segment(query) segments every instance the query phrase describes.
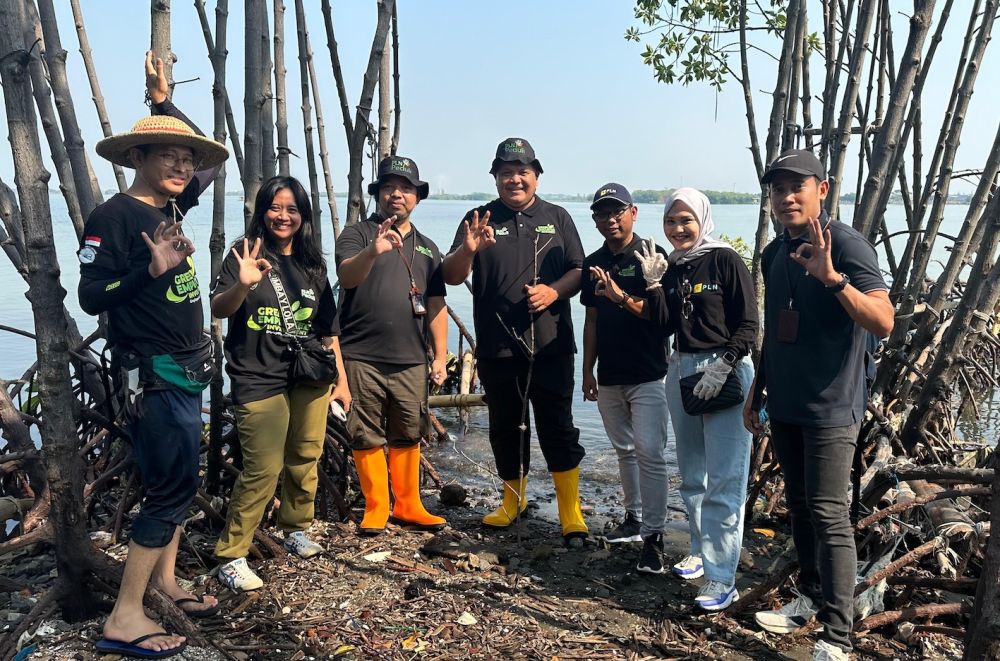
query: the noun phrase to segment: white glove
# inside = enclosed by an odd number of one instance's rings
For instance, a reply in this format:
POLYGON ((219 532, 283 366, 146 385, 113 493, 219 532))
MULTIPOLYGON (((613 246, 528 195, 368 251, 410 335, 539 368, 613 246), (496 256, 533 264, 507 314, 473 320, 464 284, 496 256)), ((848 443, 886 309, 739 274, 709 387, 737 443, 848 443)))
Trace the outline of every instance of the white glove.
POLYGON ((726 363, 723 359, 719 358, 714 361, 707 366, 704 371, 702 377, 693 388, 693 394, 697 397, 703 400, 709 400, 715 398, 720 392, 729 374, 732 370, 732 366, 726 363))
POLYGON ((668 263, 666 257, 662 254, 656 251, 656 247, 652 238, 642 241, 642 251, 636 250, 634 254, 641 267, 644 279, 647 284, 646 290, 661 286, 661 280, 668 267, 668 263))

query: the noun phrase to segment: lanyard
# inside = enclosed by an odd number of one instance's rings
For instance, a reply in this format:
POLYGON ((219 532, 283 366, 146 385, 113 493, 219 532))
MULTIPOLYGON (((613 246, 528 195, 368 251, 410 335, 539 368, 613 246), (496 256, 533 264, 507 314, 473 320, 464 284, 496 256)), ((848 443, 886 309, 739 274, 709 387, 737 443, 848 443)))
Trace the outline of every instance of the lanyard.
POLYGON ((400 247, 396 249, 400 258, 407 270, 410 282, 411 289, 417 289, 412 270, 412 265, 415 258, 416 248, 416 231, 411 225, 410 235, 413 241, 409 262, 404 256, 402 250, 406 238, 402 239, 400 247))

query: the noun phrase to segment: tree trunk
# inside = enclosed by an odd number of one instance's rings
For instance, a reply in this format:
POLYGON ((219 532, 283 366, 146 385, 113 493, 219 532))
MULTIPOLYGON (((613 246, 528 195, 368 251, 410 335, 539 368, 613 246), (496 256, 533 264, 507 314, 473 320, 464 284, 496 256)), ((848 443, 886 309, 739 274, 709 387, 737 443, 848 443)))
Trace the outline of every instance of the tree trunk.
POLYGON ((963 658, 967 661, 977 661, 981 659, 1000 659, 1000 534, 992 531, 1000 531, 1000 460, 1000 455, 994 450, 989 462, 994 471, 990 509, 991 533, 984 554, 984 560, 976 592, 974 605, 966 638, 963 658))
POLYGON ((243 177, 244 191, 244 208, 245 224, 248 225, 253 212, 255 197, 263 182, 263 156, 261 136, 261 111, 263 103, 263 67, 261 43, 262 26, 261 21, 264 15, 265 4, 264 0, 245 0, 245 89, 244 108, 245 114, 244 143, 245 161, 243 177))
POLYGON ((393 94, 394 124, 391 145, 391 154, 396 155, 400 139, 401 122, 400 117, 400 85, 399 62, 398 14, 397 8, 394 4, 392 11, 391 28, 393 66, 393 94))
POLYGON ((313 57, 308 32, 305 35, 308 54, 308 67, 314 104, 320 161, 324 176, 324 180, 334 237, 335 242, 339 237, 340 231, 340 222, 329 160, 323 112, 319 94, 319 85, 315 67, 315 61, 313 57))
POLYGON ((274 0, 274 78, 275 82, 274 91, 275 95, 278 169, 279 174, 289 176, 288 121, 287 117, 286 88, 285 80, 286 76, 284 45, 284 24, 285 8, 283 0, 274 0))
POLYGON ((151 49, 155 57, 163 60, 165 74, 170 87, 169 96, 173 95, 174 80, 172 74, 172 68, 177 59, 171 48, 170 0, 151 0, 151 11, 150 15, 151 21, 151 49))
POLYGON ((312 57, 308 42, 308 32, 302 0, 295 0, 299 66, 300 70, 301 104, 305 142, 305 153, 308 170, 309 186, 313 211, 313 220, 314 230, 318 237, 321 227, 320 220, 321 216, 320 195, 316 163, 312 119, 312 109, 310 99, 309 61, 312 57))
POLYGON ((261 56, 263 64, 263 86, 261 120, 262 161, 263 179, 266 180, 276 175, 277 169, 277 162, 275 150, 274 135, 275 130, 274 119, 274 98, 272 81, 273 65, 271 53, 271 43, 268 14, 266 10, 266 0, 265 0, 263 14, 261 18, 261 56))
POLYGON ((387 34, 387 40, 381 57, 378 82, 379 101, 378 112, 379 119, 378 136, 378 160, 380 161, 389 155, 391 150, 391 141, 390 124, 392 112, 391 99, 391 47, 390 36, 387 34))
POLYGON ((369 119, 374 91, 378 76, 378 70, 386 42, 394 0, 378 0, 378 18, 367 67, 364 76, 360 101, 357 107, 354 123, 354 131, 349 142, 348 207, 346 224, 351 225, 357 222, 360 217, 363 205, 363 181, 364 147, 370 128, 369 119))
POLYGON ((341 107, 347 143, 350 145, 354 133, 354 129, 350 114, 349 104, 340 61, 337 42, 335 38, 332 17, 332 12, 329 0, 322 0, 321 6, 323 14, 328 47, 330 54, 332 67, 341 107))
MULTIPOLYGON (((69 216, 77 235, 78 240, 82 237, 84 220, 82 216, 73 178, 73 173, 59 127, 58 121, 51 100, 51 92, 47 81, 41 54, 32 49, 29 66, 32 88, 39 117, 49 148, 52 161, 57 173, 61 191, 65 200, 69 216)), ((25 24, 24 43, 32 43, 42 38, 41 27, 34 5, 27 2, 28 20, 25 24)))
MULTIPOLYGON (((63 618, 72 622, 96 615, 92 593, 85 586, 89 574, 91 546, 83 513, 83 463, 77 453, 78 440, 73 419, 74 401, 69 371, 70 362, 66 319, 63 313, 64 290, 59 280, 59 267, 54 244, 48 194, 49 175, 43 167, 27 63, 23 57, 5 57, 0 64, 0 72, 17 188, 23 214, 29 284, 28 298, 31 303, 35 327, 38 364, 38 390, 42 413, 39 427, 48 471, 48 480, 52 496, 50 520, 55 532, 52 539, 56 552, 58 573, 57 590, 63 618)), ((23 39, 24 16, 10 3, 0 3, 0 52, 7 54, 25 50, 23 39)))
MULTIPOLYGON (((104 99, 97 76, 96 68, 94 64, 92 52, 86 30, 83 16, 79 0, 70 0, 81 54, 88 77, 93 99, 104 136, 109 137, 113 134, 104 99)), ((124 192, 128 186, 123 169, 120 165, 112 164, 113 169, 120 192, 124 192)))
POLYGON ((99 190, 95 190, 90 178, 90 170, 69 87, 65 66, 67 54, 61 45, 55 13, 52 0, 38 0, 38 10, 45 43, 45 58, 48 68, 52 90, 60 120, 68 157, 72 166, 74 182, 82 216, 87 219, 101 198, 99 190))

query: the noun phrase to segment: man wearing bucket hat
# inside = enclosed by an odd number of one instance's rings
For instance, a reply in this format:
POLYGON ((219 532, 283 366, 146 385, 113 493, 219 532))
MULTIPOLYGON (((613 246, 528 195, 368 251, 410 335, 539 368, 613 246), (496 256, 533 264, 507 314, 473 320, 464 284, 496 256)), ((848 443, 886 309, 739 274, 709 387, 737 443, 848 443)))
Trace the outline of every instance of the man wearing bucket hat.
POLYGON ((490 441, 499 475, 504 483, 502 504, 482 520, 487 526, 503 528, 511 525, 526 506, 525 493, 530 454, 525 399, 530 400, 539 443, 555 486, 562 532, 568 546, 581 546, 588 530, 581 513, 579 497, 579 464, 585 453, 572 417, 575 345, 569 299, 579 291, 584 252, 575 225, 566 210, 541 199, 535 194, 542 167, 526 139, 513 137, 499 143, 491 168, 499 198, 466 214, 442 267, 446 283, 461 284, 472 272, 477 366, 487 397, 490 426, 490 441))
POLYGON ((753 394, 744 406, 744 424, 750 432, 761 433, 762 390, 767 389, 766 407, 771 427, 771 443, 781 466, 800 570, 796 598, 778 610, 757 612, 755 619, 762 628, 775 633, 790 633, 816 616, 824 630, 814 648, 813 659, 849 659, 857 559, 850 509, 849 487, 859 428, 865 413, 867 390, 865 382, 866 349, 872 336, 883 337, 892 331, 894 312, 873 246, 849 225, 831 218, 821 206, 829 188, 823 163, 808 150, 787 150, 771 163, 760 180, 769 186, 772 213, 785 230, 762 250, 762 271, 765 283, 763 348, 753 394))
POLYGON ((195 597, 177 585, 174 571, 180 528, 199 485, 199 449, 202 431, 201 392, 212 378, 212 345, 204 336, 200 289, 191 258, 193 243, 181 233, 181 221, 229 155, 225 147, 199 134, 190 121, 170 101, 162 61, 146 54, 146 84, 153 114, 136 122, 131 131, 101 140, 95 149, 103 158, 136 171, 131 187, 95 208, 87 220, 78 256, 81 266, 79 293, 81 308, 89 314, 108 314, 108 338, 116 375, 122 375, 116 387, 136 389, 136 401, 127 403, 127 428, 144 488, 144 498, 133 528, 120 592, 97 647, 100 652, 160 658, 178 653, 186 645, 183 637, 169 634, 144 614, 142 600, 150 581, 192 617, 205 617, 219 611, 214 596, 195 597))
POLYGON ((616 452, 624 496, 625 514, 623 522, 604 536, 609 543, 644 541, 644 545, 637 569, 649 573, 663 573, 660 551, 667 510, 667 467, 664 453, 667 434, 668 416, 664 377, 667 370, 667 338, 659 325, 651 322, 643 311, 647 284, 636 256, 642 246, 642 239, 632 231, 638 211, 627 188, 614 182, 602 186, 595 193, 591 207, 593 220, 605 241, 601 247, 585 259, 580 301, 587 308, 584 332, 583 399, 597 402, 607 434, 616 452))
POLYGON ((419 493, 420 441, 429 431, 427 401, 429 379, 440 385, 446 376, 447 336, 446 289, 440 268, 441 258, 437 245, 416 229, 411 217, 418 203, 429 195, 429 185, 420 179, 415 161, 396 155, 384 158, 379 164, 377 180, 369 185, 368 192, 377 198, 378 213, 344 230, 336 242, 335 258, 342 291, 337 323, 348 382, 353 401, 346 421, 355 463, 365 500, 365 514, 358 528, 361 535, 381 534, 388 521, 423 530, 443 529, 445 520, 426 511, 419 493), (394 502, 390 513, 390 484, 394 502))

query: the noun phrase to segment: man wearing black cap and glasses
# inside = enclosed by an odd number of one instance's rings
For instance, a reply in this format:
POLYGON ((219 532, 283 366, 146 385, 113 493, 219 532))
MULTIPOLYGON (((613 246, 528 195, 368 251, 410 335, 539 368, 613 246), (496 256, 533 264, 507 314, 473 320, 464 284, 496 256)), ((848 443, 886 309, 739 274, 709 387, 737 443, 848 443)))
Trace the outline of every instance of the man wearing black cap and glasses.
POLYGON ((577 230, 568 212, 535 196, 542 168, 528 140, 513 137, 499 143, 491 168, 499 198, 467 214, 442 265, 446 283, 461 284, 472 272, 478 370, 487 396, 490 424, 490 440, 499 475, 504 482, 503 501, 498 509, 482 519, 485 525, 501 528, 511 525, 526 505, 525 491, 529 460, 529 432, 522 396, 530 400, 539 443, 555 485, 563 536, 568 545, 579 546, 587 534, 579 503, 579 464, 585 453, 572 417, 572 401, 575 346, 569 300, 579 289, 584 254, 577 230))
POLYGON ((772 212, 785 230, 762 251, 762 266, 766 286, 763 348, 756 386, 744 409, 744 423, 751 432, 761 433, 762 391, 767 390, 766 410, 771 421, 771 439, 782 469, 800 568, 798 597, 779 610, 756 613, 760 627, 776 633, 790 633, 815 615, 825 629, 814 650, 814 659, 848 659, 857 559, 849 511, 849 485, 854 454, 866 400, 865 355, 869 334, 884 338, 892 331, 894 313, 872 244, 849 226, 830 218, 821 206, 829 188, 823 164, 809 151, 789 149, 771 163, 761 181, 769 186, 772 212))
MULTIPOLYGON (((661 327, 651 321, 642 309, 647 285, 635 253, 640 251, 642 239, 632 231, 638 211, 628 190, 619 183, 608 183, 596 191, 591 208, 597 229, 605 239, 603 246, 585 259, 580 301, 587 308, 584 335, 583 393, 586 400, 597 402, 607 434, 617 454, 624 496, 625 516, 623 522, 604 537, 610 543, 645 541, 637 570, 650 573, 663 573, 660 553, 667 506, 667 467, 664 452, 667 435, 668 414, 664 379, 667 369, 667 339, 661 327)), ((666 258, 665 251, 656 248, 666 258)))
POLYGON ((356 466, 365 500, 365 515, 359 526, 360 534, 373 535, 383 531, 390 516, 390 481, 394 502, 391 513, 394 522, 426 530, 437 530, 445 526, 445 520, 424 510, 419 491, 420 441, 428 430, 427 393, 428 378, 439 384, 445 380, 447 348, 447 317, 444 299, 446 290, 440 267, 441 258, 437 246, 411 223, 411 215, 419 202, 428 196, 429 184, 420 180, 416 163, 403 156, 388 156, 379 163, 378 178, 367 191, 378 198, 378 213, 344 230, 337 241, 335 257, 342 295, 337 314, 341 348, 353 401, 346 421, 356 466))

